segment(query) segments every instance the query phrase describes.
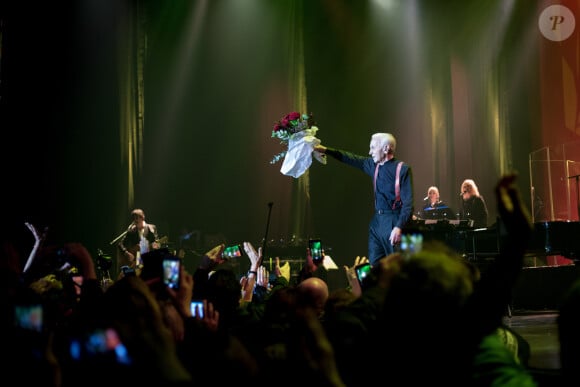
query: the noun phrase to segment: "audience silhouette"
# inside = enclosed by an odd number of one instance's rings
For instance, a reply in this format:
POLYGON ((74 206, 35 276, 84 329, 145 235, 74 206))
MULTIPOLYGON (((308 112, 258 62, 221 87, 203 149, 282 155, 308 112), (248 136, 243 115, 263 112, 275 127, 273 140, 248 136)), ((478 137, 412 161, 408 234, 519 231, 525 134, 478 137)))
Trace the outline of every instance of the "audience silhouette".
POLYGON ((182 386, 276 381, 276 385, 295 386, 305 382, 329 386, 360 386, 388 379, 387 385, 508 386, 574 385, 580 382, 577 367, 580 343, 577 332, 579 284, 575 285, 562 306, 559 322, 563 371, 548 378, 527 368, 528 349, 524 339, 502 324, 511 293, 522 267, 525 250, 531 231, 530 218, 515 186, 515 174, 500 178, 495 189, 499 218, 509 237, 504 239, 499 254, 483 273, 443 242, 426 241, 421 249, 408 256, 398 252, 379 258, 363 284, 356 278, 355 267, 369 261, 364 257, 355 257, 352 267, 344 266, 346 287, 330 291, 321 267, 314 265, 307 248, 305 254, 307 264, 297 273, 298 281, 291 281, 290 265, 281 265, 278 256, 271 275, 262 264, 262 249, 244 241, 248 271, 242 277, 223 255, 224 243, 205 252, 193 274, 180 265, 179 287, 170 289, 161 282, 161 261, 169 255, 179 260, 167 249, 157 249, 143 254, 143 271, 120 277, 106 287, 99 282, 94 258, 81 243, 37 245, 28 258, 11 233, 4 234, 1 253, 1 326, 8 357, 5 366, 8 385, 32 383, 61 387, 115 383, 182 386), (203 313, 191 314, 191 301, 202 301, 203 313), (16 372, 25 363, 28 372, 16 372))

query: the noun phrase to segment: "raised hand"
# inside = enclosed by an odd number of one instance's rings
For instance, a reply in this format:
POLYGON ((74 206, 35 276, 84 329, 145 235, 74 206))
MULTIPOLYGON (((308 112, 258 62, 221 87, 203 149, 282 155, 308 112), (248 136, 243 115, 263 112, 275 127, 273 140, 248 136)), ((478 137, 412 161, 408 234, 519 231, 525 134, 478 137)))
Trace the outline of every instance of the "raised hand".
POLYGON ((200 267, 201 269, 205 269, 211 271, 217 266, 225 261, 222 255, 226 245, 222 243, 216 246, 204 254, 201 260, 200 267))
POLYGON ((212 303, 204 299, 203 302, 203 317, 201 318, 202 322, 210 331, 215 332, 218 330, 219 320, 219 312, 214 307, 212 303))
POLYGON ((260 266, 257 271, 256 282, 256 286, 261 286, 267 289, 269 288, 269 273, 265 266, 260 266))
POLYGON ((192 275, 188 273, 183 264, 180 264, 180 274, 179 287, 177 291, 169 287, 166 288, 166 289, 172 300, 176 308, 182 316, 187 317, 191 317, 191 309, 190 307, 192 299, 194 281, 192 275))
POLYGON ((370 262, 364 255, 363 257, 357 256, 354 260, 353 266, 343 266, 350 287, 353 294, 355 294, 358 298, 362 293, 362 289, 358 280, 355 268, 359 265, 370 262))
POLYGON ((531 217, 527 208, 522 205, 522 201, 520 197, 520 193, 515 184, 516 177, 518 176, 514 173, 502 176, 496 186, 495 191, 498 205, 498 209, 501 219, 510 235, 516 235, 527 240, 531 232, 532 226, 531 217))
POLYGON ((29 269, 33 262, 40 247, 44 240, 46 235, 46 231, 43 233, 41 235, 32 223, 25 222, 25 224, 32 233, 35 239, 35 242, 33 248, 30 253, 24 268, 22 272, 26 272, 29 269))
POLYGON ((257 251, 250 242, 243 242, 244 250, 246 254, 250 261, 250 271, 257 272, 257 269, 261 266, 262 260, 262 249, 260 246, 257 251))

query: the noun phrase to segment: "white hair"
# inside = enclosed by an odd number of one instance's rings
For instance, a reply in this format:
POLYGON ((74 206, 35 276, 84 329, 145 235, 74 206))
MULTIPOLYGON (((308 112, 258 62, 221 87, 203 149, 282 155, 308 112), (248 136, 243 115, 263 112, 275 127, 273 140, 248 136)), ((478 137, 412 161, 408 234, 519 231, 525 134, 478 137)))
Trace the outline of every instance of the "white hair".
POLYGON ((392 134, 388 133, 376 133, 372 135, 372 139, 377 141, 380 147, 384 147, 388 144, 390 144, 393 152, 396 148, 396 140, 394 136, 392 134))
POLYGON ((439 191, 438 187, 434 186, 432 186, 428 188, 427 194, 428 194, 432 191, 436 192, 436 193, 439 198, 439 191))
POLYGON ((461 190, 463 193, 465 185, 466 186, 470 186, 472 189, 473 195, 479 197, 480 195, 478 188, 474 180, 470 179, 465 179, 462 184, 461 186, 461 190))

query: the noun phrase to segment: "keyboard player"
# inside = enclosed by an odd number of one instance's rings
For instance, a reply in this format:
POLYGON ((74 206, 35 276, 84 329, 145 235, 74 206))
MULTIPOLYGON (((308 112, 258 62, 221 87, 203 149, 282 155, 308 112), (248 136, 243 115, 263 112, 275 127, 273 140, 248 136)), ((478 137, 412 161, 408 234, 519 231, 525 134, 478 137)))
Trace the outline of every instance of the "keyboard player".
POLYGON ((440 199, 439 189, 435 186, 428 187, 427 196, 423 199, 424 203, 422 209, 418 213, 418 219, 425 220, 452 220, 456 219, 456 215, 454 210, 448 206, 445 202, 440 199))

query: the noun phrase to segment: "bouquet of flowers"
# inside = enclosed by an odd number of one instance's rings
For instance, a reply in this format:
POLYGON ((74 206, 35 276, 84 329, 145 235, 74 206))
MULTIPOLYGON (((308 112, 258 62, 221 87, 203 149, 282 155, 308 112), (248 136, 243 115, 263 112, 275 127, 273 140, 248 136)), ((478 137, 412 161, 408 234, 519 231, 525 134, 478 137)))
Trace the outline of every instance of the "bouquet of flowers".
POLYGON ((324 155, 314 151, 314 147, 320 144, 320 140, 315 136, 318 129, 314 124, 313 116, 296 112, 292 112, 287 114, 275 123, 272 132, 272 137, 279 139, 282 145, 286 146, 287 150, 277 154, 273 158, 269 163, 274 164, 284 158, 284 162, 281 168, 281 173, 292 176, 296 178, 303 174, 311 165, 313 153, 317 160, 326 165, 326 159, 324 155))

